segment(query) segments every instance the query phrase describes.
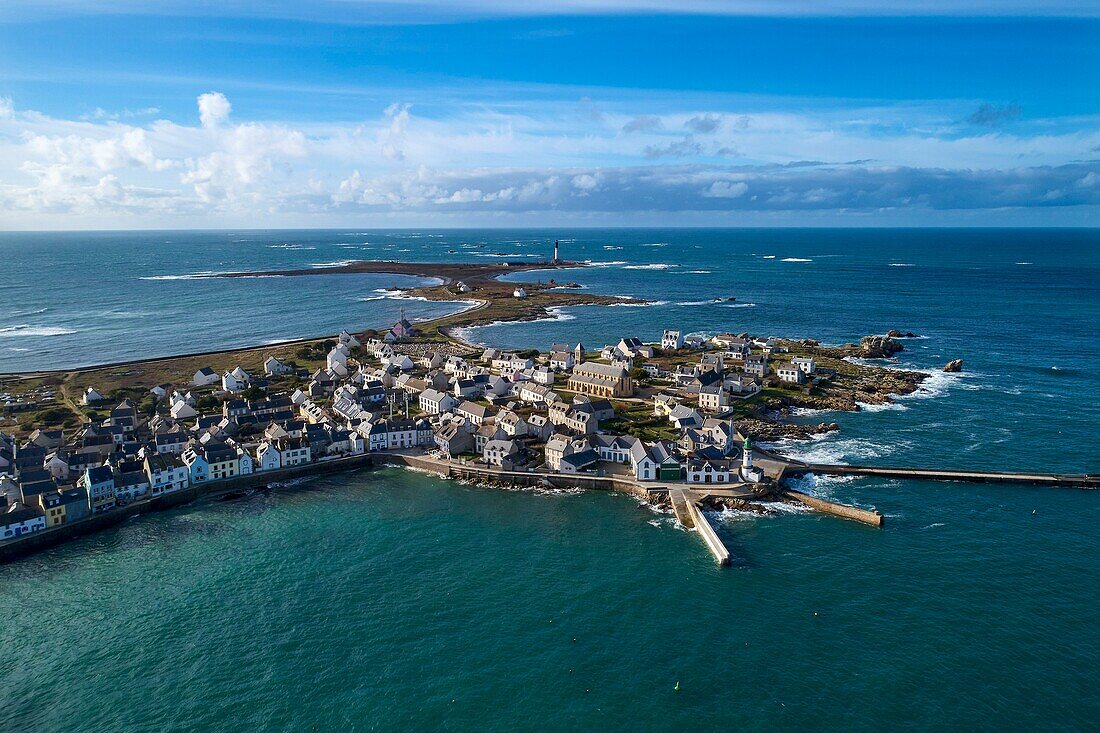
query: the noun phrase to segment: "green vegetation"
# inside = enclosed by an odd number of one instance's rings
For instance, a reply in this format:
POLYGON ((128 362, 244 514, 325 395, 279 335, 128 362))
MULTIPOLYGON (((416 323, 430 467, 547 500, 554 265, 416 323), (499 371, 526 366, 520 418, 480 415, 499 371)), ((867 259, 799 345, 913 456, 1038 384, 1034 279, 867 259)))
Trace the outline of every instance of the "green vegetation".
POLYGON ((615 402, 616 415, 614 419, 602 421, 601 429, 608 432, 628 434, 647 441, 664 440, 676 441, 680 434, 666 418, 654 415, 651 405, 645 403, 625 402, 615 402))

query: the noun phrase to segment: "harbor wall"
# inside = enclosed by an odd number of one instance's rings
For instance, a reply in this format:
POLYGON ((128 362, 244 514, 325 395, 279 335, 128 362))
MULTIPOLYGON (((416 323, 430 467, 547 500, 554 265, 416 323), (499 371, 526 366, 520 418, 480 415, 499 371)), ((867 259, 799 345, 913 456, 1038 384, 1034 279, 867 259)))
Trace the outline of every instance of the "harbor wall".
POLYGON ((423 456, 404 454, 375 454, 377 463, 421 470, 446 478, 488 483, 503 483, 508 485, 533 487, 549 485, 558 488, 575 488, 624 492, 648 499, 649 489, 632 480, 613 476, 597 476, 585 474, 563 474, 529 471, 512 471, 470 464, 462 464, 423 456))
POLYGON ((799 491, 787 488, 786 493, 788 497, 798 501, 818 511, 840 517, 857 521, 874 526, 884 526, 884 516, 878 512, 841 504, 814 497, 799 491))
POLYGON ((0 564, 59 544, 74 538, 97 532, 143 514, 179 507, 199 500, 285 481, 371 467, 375 456, 364 454, 278 469, 194 484, 183 490, 135 502, 124 507, 71 523, 60 525, 0 543, 0 564))
POLYGON ((719 565, 725 566, 730 564, 730 553, 721 540, 700 508, 694 502, 688 502, 688 510, 691 516, 696 530, 703 539, 708 548, 714 556, 719 565))

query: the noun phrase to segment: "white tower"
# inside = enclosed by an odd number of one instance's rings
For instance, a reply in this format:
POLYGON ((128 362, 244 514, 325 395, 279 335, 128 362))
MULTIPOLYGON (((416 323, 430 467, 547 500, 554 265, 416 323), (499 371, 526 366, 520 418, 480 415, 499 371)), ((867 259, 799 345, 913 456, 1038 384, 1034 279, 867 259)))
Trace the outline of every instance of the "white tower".
POLYGON ((743 444, 742 468, 745 475, 749 475, 752 471, 753 466, 752 466, 751 443, 750 439, 746 437, 743 444))
POLYGON ((558 240, 555 240, 553 256, 553 262, 559 262, 559 244, 558 240))

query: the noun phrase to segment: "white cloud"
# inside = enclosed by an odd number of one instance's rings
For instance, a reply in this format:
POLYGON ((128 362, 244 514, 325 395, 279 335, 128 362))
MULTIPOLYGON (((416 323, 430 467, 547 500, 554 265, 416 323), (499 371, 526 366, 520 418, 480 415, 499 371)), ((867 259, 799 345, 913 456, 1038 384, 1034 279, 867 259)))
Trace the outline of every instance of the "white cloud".
POLYGON ((737 198, 743 196, 748 190, 748 186, 744 181, 733 182, 724 180, 714 181, 714 182, 702 191, 701 195, 708 198, 737 198))
POLYGON ((201 125, 205 128, 214 128, 227 121, 231 110, 231 105, 227 98, 221 92, 210 92, 199 95, 197 99, 201 125))
POLYGON ((296 224, 333 224, 352 214, 418 212, 429 221, 436 212, 481 212, 519 215, 525 212, 731 211, 826 210, 864 211, 911 206, 938 210, 1086 206, 1095 204, 1100 166, 1091 161, 1100 143, 1100 125, 1055 120, 979 134, 952 121, 962 119, 957 111, 911 106, 844 108, 799 113, 759 109, 655 111, 641 102, 605 104, 598 119, 561 104, 468 105, 420 117, 408 103, 395 103, 357 122, 295 124, 230 120, 231 100, 215 92, 199 96, 200 123, 187 124, 108 114, 99 119, 61 119, 14 107, 10 100, 0 101, 0 226, 16 227, 97 225, 200 226, 231 220, 237 225, 267 226, 274 215, 299 217, 296 224))

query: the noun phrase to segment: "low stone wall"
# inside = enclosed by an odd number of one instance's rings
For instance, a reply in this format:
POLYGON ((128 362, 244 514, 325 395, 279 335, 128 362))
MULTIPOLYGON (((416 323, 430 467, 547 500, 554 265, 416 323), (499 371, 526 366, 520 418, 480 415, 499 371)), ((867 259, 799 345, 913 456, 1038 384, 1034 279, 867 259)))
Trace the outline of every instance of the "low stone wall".
POLYGON ((75 522, 54 527, 0 543, 0 563, 10 561, 43 549, 55 546, 71 539, 93 533, 121 523, 132 517, 151 512, 161 511, 191 503, 202 498, 209 498, 283 481, 369 467, 373 465, 373 456, 365 454, 250 474, 227 479, 209 481, 193 485, 183 490, 135 502, 127 506, 75 522))
POLYGON ((417 455, 382 453, 372 453, 307 464, 196 484, 181 491, 135 502, 123 508, 0 543, 0 564, 121 523, 134 516, 174 508, 199 500, 303 477, 310 477, 380 465, 407 467, 446 477, 485 483, 502 483, 519 486, 544 486, 548 484, 558 488, 577 488, 625 492, 647 500, 651 490, 661 491, 663 487, 642 485, 629 479, 614 476, 568 475, 538 472, 506 471, 485 466, 459 464, 417 455))
POLYGON ((411 468, 428 472, 447 478, 490 483, 502 483, 518 486, 543 486, 548 484, 557 488, 580 488, 585 489, 619 491, 648 499, 649 489, 631 480, 613 476, 596 476, 584 474, 563 474, 527 471, 508 471, 481 465, 456 463, 424 456, 404 454, 375 454, 377 463, 411 468))

